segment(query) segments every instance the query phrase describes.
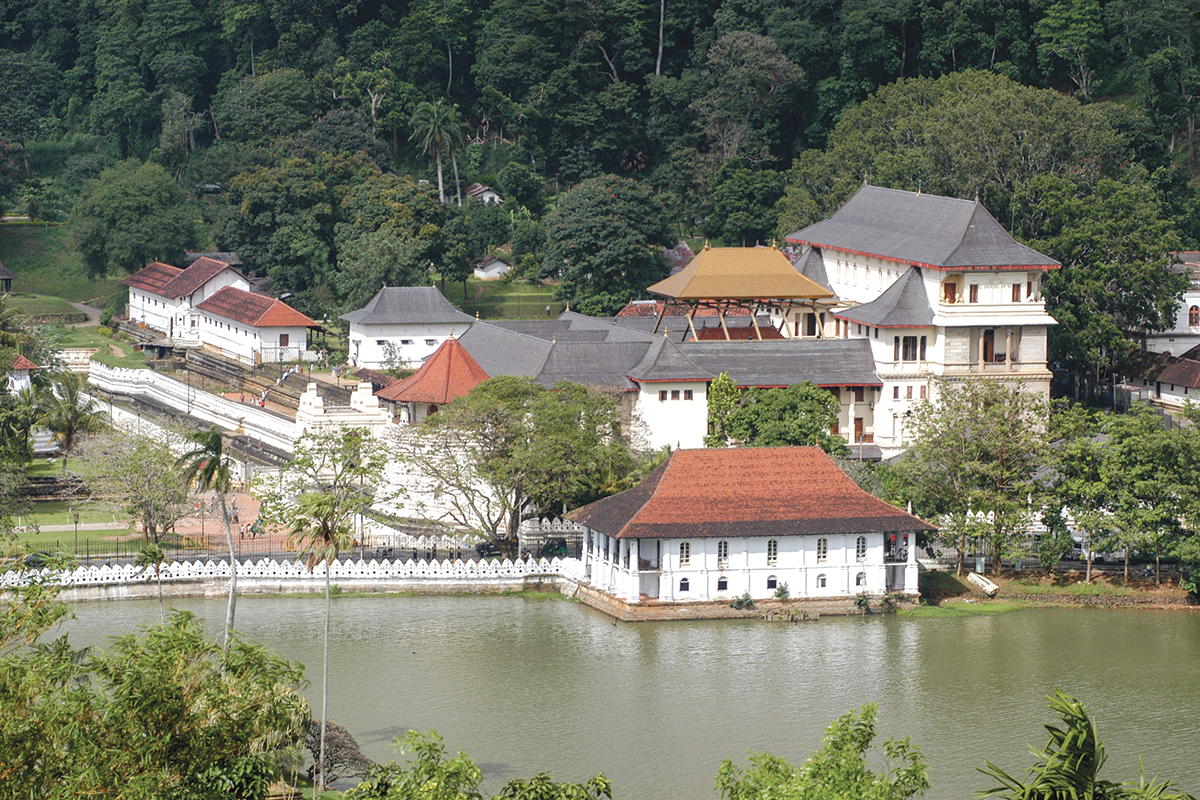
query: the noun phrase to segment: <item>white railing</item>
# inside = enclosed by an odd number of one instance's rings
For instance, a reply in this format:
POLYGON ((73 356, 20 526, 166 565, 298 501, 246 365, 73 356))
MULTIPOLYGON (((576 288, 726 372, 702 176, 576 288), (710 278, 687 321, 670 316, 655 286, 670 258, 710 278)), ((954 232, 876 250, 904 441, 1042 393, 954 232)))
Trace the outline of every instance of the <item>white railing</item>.
MULTIPOLYGON (((582 577, 582 563, 576 559, 530 559, 526 560, 462 561, 419 561, 334 560, 330 566, 330 580, 341 583, 359 581, 416 581, 425 582, 443 580, 456 583, 475 580, 485 582, 503 578, 555 575, 577 580, 582 577)), ((143 568, 133 564, 82 567, 62 570, 14 570, 0 575, 0 589, 27 586, 34 581, 53 582, 66 587, 76 587, 151 583, 157 578, 154 567, 143 568)), ((305 583, 325 580, 325 564, 319 564, 311 570, 301 561, 265 559, 238 562, 238 578, 305 583)), ((210 561, 177 561, 162 565, 163 584, 227 578, 231 575, 227 560, 210 561)))

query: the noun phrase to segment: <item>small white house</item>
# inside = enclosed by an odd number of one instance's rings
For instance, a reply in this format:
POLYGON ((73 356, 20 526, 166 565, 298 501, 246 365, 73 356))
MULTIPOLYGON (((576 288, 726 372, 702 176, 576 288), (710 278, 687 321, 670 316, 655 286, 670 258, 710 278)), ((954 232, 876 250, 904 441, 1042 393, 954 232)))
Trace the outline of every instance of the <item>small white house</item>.
POLYGON ((340 316, 350 323, 348 359, 352 365, 372 369, 388 368, 406 365, 417 366, 448 339, 464 332, 475 322, 474 318, 457 310, 436 287, 384 287, 363 308, 340 316))
POLYGON ((473 183, 465 189, 468 197, 484 204, 503 204, 504 200, 503 196, 491 187, 478 183, 473 183))
POLYGON ((918 594, 915 533, 936 528, 859 489, 818 447, 746 448, 677 451, 635 488, 585 506, 568 516, 585 527, 583 555, 585 582, 629 606, 649 600, 674 603, 730 601, 747 593, 754 599, 771 599, 784 585, 792 598, 848 599, 859 595, 880 596, 889 592, 918 594))
POLYGON ((9 373, 7 377, 7 389, 10 394, 15 394, 32 388, 31 371, 40 368, 23 355, 18 354, 11 363, 9 373))
POLYGON ((195 307, 227 286, 249 292, 250 281, 240 272, 225 262, 201 256, 184 270, 158 261, 153 263, 122 281, 129 289, 128 318, 144 327, 156 330, 183 345, 197 346, 201 345, 200 332, 200 314, 195 307))
POLYGON ((484 280, 495 280, 505 277, 511 269, 511 265, 501 258, 495 255, 489 254, 477 263, 474 268, 474 275, 477 279, 484 280))
POLYGON ((308 349, 308 331, 319 327, 318 323, 279 300, 231 287, 225 287, 195 307, 199 315, 199 335, 205 349, 250 366, 266 363, 281 363, 316 360, 316 353, 308 349))

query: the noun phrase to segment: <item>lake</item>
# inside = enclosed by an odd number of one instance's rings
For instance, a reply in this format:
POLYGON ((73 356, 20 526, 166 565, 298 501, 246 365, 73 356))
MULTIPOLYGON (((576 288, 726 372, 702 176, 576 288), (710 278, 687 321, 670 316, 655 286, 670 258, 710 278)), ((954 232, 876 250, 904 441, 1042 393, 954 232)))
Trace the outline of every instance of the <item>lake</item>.
MULTIPOLYGON (((1200 684, 1193 671, 1200 662, 1200 613, 1035 608, 994 616, 916 620, 897 616, 827 617, 815 623, 782 624, 740 620, 620 624, 580 604, 556 599, 489 596, 334 597, 329 718, 349 728, 366 754, 377 761, 394 758, 389 740, 409 729, 439 731, 451 751, 465 750, 485 771, 484 791, 494 793, 508 779, 549 771, 556 780, 580 781, 604 772, 619 800, 699 800, 718 797, 713 784, 718 765, 728 757, 743 765, 748 751, 766 751, 799 763, 817 746, 830 720, 867 702, 877 702, 880 738, 911 736, 930 765, 931 799, 967 798, 992 783, 976 771, 987 758, 1018 775, 1033 761, 1026 745, 1045 745, 1044 723, 1055 722, 1044 698, 1056 687, 1083 700, 1110 752, 1103 775, 1112 780, 1136 779, 1140 754, 1148 775, 1161 774, 1200 795, 1200 684)), ((307 666, 313 711, 319 713, 323 598, 244 596, 238 600, 237 627, 245 636, 307 666)), ((67 625, 74 645, 96 644, 158 620, 157 600, 75 604, 76 619, 67 625)), ((210 635, 220 637, 225 600, 176 599, 173 604, 207 618, 210 635)))

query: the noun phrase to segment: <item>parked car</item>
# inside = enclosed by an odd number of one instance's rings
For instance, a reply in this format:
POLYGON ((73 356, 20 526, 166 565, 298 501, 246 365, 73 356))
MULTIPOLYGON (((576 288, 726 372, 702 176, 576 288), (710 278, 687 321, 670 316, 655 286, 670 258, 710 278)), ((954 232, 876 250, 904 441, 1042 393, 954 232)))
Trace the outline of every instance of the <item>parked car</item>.
POLYGON ((539 557, 547 558, 560 557, 565 557, 568 553, 568 548, 565 538, 559 537, 552 537, 545 540, 539 552, 539 557))
POLYGON ((502 550, 496 545, 489 541, 482 541, 475 545, 475 549, 480 558, 490 558, 502 556, 502 550))

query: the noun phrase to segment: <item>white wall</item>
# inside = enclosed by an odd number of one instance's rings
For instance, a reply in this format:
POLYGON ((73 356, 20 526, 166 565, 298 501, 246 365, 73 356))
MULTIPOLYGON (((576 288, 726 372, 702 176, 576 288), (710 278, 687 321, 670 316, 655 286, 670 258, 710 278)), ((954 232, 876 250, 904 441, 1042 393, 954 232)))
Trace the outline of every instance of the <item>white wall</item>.
POLYGON ((278 327, 254 328, 209 312, 202 312, 199 318, 199 336, 204 345, 219 351, 226 357, 235 359, 251 367, 257 363, 256 354, 261 353, 263 363, 279 361, 312 360, 307 347, 307 329, 302 327, 278 327), (279 350, 281 334, 288 337, 288 349, 284 352, 279 350))
POLYGON ((349 359, 356 366, 372 369, 381 369, 387 361, 386 343, 390 343, 395 349, 396 357, 414 367, 419 367, 424 359, 430 355, 445 341, 453 335, 457 338, 471 326, 464 322, 457 325, 428 323, 405 325, 363 325, 351 323, 349 337, 349 359))
POLYGON ((171 323, 178 308, 178 304, 143 290, 130 287, 129 318, 134 323, 144 323, 148 327, 167 333, 171 331, 171 323))
POLYGON ((668 445, 674 449, 695 449, 704 447, 703 438, 707 432, 707 383, 699 381, 689 382, 648 382, 642 385, 637 396, 635 412, 645 426, 648 448, 655 450, 668 445), (692 391, 692 400, 685 399, 688 391, 692 391), (659 399, 663 391, 667 392, 665 400, 659 399), (672 399, 677 391, 679 399, 672 399))

